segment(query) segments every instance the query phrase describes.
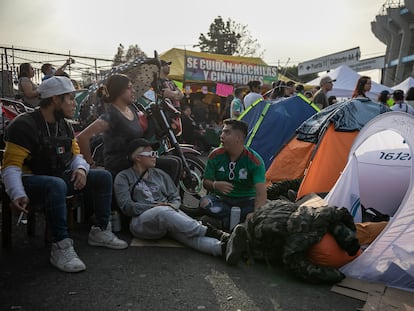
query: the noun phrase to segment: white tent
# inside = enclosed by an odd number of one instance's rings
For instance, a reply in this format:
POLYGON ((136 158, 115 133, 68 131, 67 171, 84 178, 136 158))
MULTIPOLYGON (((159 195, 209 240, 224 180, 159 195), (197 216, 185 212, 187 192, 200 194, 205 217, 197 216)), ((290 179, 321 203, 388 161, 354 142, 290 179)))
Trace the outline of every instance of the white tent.
POLYGON ((393 90, 403 90, 405 94, 406 92, 407 94, 408 89, 412 87, 414 87, 414 78, 412 77, 408 77, 408 78, 399 84, 392 87, 393 90))
POLYGON ((389 112, 376 117, 364 126, 355 140, 351 150, 348 162, 343 173, 331 191, 325 199, 329 205, 343 206, 349 209, 354 216, 356 222, 361 221, 361 215, 359 207, 360 200, 365 207, 372 207, 392 216, 387 226, 372 244, 355 260, 341 269, 347 276, 366 280, 383 282, 390 286, 402 288, 414 291, 414 160, 412 156, 414 149, 414 117, 402 112, 389 112), (359 158, 366 162, 369 157, 373 158, 370 163, 359 162, 359 158), (371 206, 366 205, 375 204, 371 206))
MULTIPOLYGON (((328 96, 333 95, 339 97, 351 98, 356 85, 358 80, 361 76, 356 72, 346 65, 343 65, 331 71, 328 74, 331 78, 335 80, 332 91, 328 92, 328 96)), ((387 90, 392 94, 392 89, 388 87, 372 81, 371 91, 366 95, 372 100, 376 101, 378 96, 383 90, 387 90)), ((324 75, 306 83, 312 85, 319 85, 321 79, 324 75)))
POLYGON ((363 145, 350 154, 348 163, 333 189, 326 198, 331 205, 348 207, 356 222, 361 222, 362 218, 360 206, 360 202, 366 208, 372 207, 384 214, 393 216, 400 205, 403 198, 407 190, 410 180, 411 157, 408 145, 399 134, 391 130, 387 130, 373 135, 366 140, 363 145))

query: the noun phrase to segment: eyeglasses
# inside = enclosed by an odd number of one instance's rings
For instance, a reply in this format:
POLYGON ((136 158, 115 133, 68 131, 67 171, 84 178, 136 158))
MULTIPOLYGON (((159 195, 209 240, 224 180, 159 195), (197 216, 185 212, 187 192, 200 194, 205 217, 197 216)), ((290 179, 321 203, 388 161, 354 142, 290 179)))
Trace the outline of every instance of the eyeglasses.
POLYGON ((158 151, 146 151, 142 152, 137 154, 137 155, 146 157, 150 157, 157 158, 158 156, 158 151))
POLYGON ((229 162, 229 180, 234 180, 235 176, 235 174, 234 170, 236 166, 236 162, 229 162))

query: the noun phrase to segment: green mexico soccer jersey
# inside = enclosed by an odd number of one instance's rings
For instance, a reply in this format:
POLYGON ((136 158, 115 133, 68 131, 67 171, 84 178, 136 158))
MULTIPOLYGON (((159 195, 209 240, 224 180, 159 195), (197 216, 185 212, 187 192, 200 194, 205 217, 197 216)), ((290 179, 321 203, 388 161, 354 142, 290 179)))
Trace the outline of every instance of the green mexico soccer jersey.
POLYGON ((247 147, 245 147, 240 157, 235 162, 231 162, 229 157, 223 148, 217 148, 209 155, 204 176, 205 179, 216 181, 226 181, 233 184, 234 188, 227 196, 232 197, 253 197, 256 195, 255 184, 265 182, 265 167, 262 158, 253 150, 247 147))
POLYGON ((242 112, 243 112, 244 108, 243 104, 241 100, 242 99, 237 98, 233 99, 233 100, 231 104, 231 118, 234 118, 238 117, 234 114, 237 112, 239 116, 242 112))

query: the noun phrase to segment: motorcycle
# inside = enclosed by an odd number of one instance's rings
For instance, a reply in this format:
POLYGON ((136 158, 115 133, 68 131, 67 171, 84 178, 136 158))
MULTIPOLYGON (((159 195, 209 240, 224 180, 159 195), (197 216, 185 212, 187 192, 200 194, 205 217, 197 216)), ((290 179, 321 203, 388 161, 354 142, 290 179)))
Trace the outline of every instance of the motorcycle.
MULTIPOLYGON (((185 144, 180 144, 177 138, 180 134, 181 130, 181 125, 180 112, 174 107, 169 99, 162 96, 160 87, 158 83, 159 72, 161 65, 160 61, 156 52, 155 57, 152 59, 134 63, 133 71, 138 75, 134 77, 134 81, 145 81, 145 86, 151 85, 147 89, 153 89, 145 93, 141 91, 136 92, 139 96, 137 101, 133 104, 138 112, 145 117, 154 127, 157 139, 161 144, 160 155, 172 155, 180 158, 183 167, 179 183, 180 191, 184 204, 189 205, 194 205, 190 198, 198 199, 205 194, 205 190, 202 184, 202 179, 205 169, 205 163, 198 157, 202 154, 196 150, 193 145, 185 144), (151 68, 153 75, 149 83, 150 70, 139 70, 140 64, 156 64, 156 69, 151 68)), ((97 138, 91 142, 91 146, 94 162, 102 165, 103 159, 102 153, 103 147, 102 138, 97 138)), ((145 88, 141 86, 141 90, 145 88)))
MULTIPOLYGON (((180 112, 174 108, 170 101, 164 98, 158 100, 158 103, 153 102, 146 98, 147 103, 143 105, 141 97, 140 102, 132 104, 142 117, 145 116, 147 122, 154 127, 156 138, 160 143, 160 147, 159 152, 160 156, 174 156, 179 158, 182 165, 182 171, 180 174, 179 186, 183 204, 187 206, 191 210, 186 210, 190 215, 192 211, 190 207, 195 204, 194 200, 198 200, 202 196, 206 194, 202 184, 202 179, 205 169, 205 163, 200 159, 201 153, 195 149, 193 145, 187 144, 180 144, 177 137, 181 134, 181 127, 180 112)), ((104 166, 103 161, 103 149, 104 147, 102 135, 94 137, 91 141, 92 156, 97 166, 104 166)), ((194 214, 196 210, 194 207, 194 214)))
POLYGON ((187 144, 180 144, 177 137, 181 135, 181 125, 180 112, 174 107, 169 99, 163 98, 158 98, 158 103, 152 102, 145 108, 142 104, 138 104, 138 109, 146 115, 147 119, 151 121, 155 128, 157 138, 161 143, 161 155, 173 155, 179 157, 183 164, 183 169, 182 176, 179 183, 182 195, 187 194, 199 198, 203 189, 202 182, 202 178, 205 168, 205 163, 198 157, 202 154, 195 149, 193 145, 187 144))
POLYGON ((27 112, 33 111, 34 109, 25 105, 25 104, 20 101, 10 98, 3 97, 5 98, 0 98, 1 115, 0 136, 0 149, 4 149, 4 142, 3 138, 5 130, 8 124, 16 117, 20 114, 27 112))

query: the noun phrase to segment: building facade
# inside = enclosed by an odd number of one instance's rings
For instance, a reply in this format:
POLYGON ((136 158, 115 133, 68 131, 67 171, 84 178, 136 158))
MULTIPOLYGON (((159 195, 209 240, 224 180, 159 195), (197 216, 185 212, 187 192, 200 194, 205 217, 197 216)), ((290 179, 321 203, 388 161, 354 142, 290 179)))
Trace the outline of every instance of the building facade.
POLYGON ((371 24, 372 31, 377 38, 386 45, 385 66, 383 73, 382 83, 389 86, 395 85, 401 82, 410 76, 414 75, 414 0, 387 0, 384 4, 375 19, 371 24))

